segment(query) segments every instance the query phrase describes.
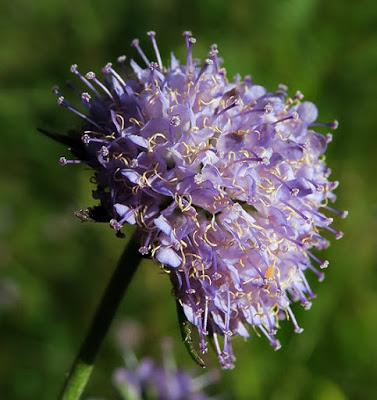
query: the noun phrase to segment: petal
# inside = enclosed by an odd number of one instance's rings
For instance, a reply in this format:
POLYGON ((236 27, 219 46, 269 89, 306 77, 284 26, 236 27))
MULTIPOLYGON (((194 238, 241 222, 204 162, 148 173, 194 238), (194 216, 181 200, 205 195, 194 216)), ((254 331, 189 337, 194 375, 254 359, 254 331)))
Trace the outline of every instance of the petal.
POLYGON ((182 260, 180 256, 178 256, 176 252, 170 248, 168 247, 161 247, 156 253, 156 258, 161 264, 174 268, 178 268, 181 264, 182 260))
POLYGON ((135 184, 137 184, 138 183, 140 178, 140 174, 133 170, 129 169, 123 169, 122 171, 121 169, 121 174, 125 177, 131 182, 135 184))
POLYGON ((172 232, 172 228, 169 223, 167 219, 162 215, 161 214, 158 218, 154 219, 154 223, 156 227, 162 231, 164 233, 169 236, 172 232))
POLYGON ((317 119, 318 115, 318 111, 316 106, 313 103, 309 102, 304 102, 298 107, 297 111, 300 118, 301 119, 305 122, 309 124, 313 122, 317 119))

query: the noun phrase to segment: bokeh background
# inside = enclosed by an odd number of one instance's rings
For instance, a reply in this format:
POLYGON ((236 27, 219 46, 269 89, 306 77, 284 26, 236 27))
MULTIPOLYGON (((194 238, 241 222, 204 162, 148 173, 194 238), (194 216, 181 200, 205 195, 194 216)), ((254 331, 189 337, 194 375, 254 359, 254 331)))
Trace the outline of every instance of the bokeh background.
MULTIPOLYGON (((77 121, 57 106, 50 87, 72 78, 68 67, 75 62, 84 71, 101 67, 121 54, 134 54, 129 44, 134 37, 140 37, 148 47, 145 32, 151 29, 157 31, 160 48, 165 58, 172 49, 179 57, 184 55, 182 31, 190 28, 198 39, 194 55, 204 57, 210 44, 217 42, 229 75, 251 73, 255 81, 273 90, 280 83, 287 83, 292 94, 298 89, 319 106, 321 121, 340 120, 340 125, 326 156, 334 178, 341 181, 337 207, 351 211, 347 220, 335 222, 346 236, 332 245, 325 255, 331 262, 324 283, 311 282, 318 296, 310 313, 295 307, 297 317, 306 332, 296 336, 287 322, 278 336, 284 347, 275 354, 264 339, 253 338, 248 342, 236 341, 237 365, 235 370, 222 373, 221 382, 212 391, 230 399, 309 399, 332 400, 377 398, 377 138, 377 4, 375 0, 252 0, 136 0, 77 1, 39 0, 0 0, 0 128, 0 399, 5 400, 54 400, 86 329, 100 296, 124 245, 106 225, 83 224, 73 217, 74 211, 92 204, 88 170, 78 167, 60 168, 57 157, 68 154, 65 149, 38 134, 35 127, 63 130, 77 121)), ((174 337, 178 366, 195 368, 180 342, 168 280, 153 264, 145 263, 137 273, 99 358, 85 397, 120 399, 111 382, 112 371, 123 364, 122 352, 115 338, 123 320, 128 316, 139 322, 148 330, 148 337, 138 354, 160 357, 160 337, 174 337)))

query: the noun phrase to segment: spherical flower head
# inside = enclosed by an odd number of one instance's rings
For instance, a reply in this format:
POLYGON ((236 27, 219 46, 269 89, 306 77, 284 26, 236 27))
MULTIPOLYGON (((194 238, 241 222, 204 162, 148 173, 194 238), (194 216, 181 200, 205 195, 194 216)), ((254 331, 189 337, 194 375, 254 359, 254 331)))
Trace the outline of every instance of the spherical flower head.
MULTIPOLYGON (((327 231, 339 238, 343 234, 331 227, 332 220, 325 212, 343 217, 347 215, 327 205, 335 200, 334 190, 338 183, 329 181, 330 170, 326 167, 324 154, 332 136, 315 132, 316 128, 336 129, 336 123, 322 124, 317 122, 317 108, 313 103, 304 101, 300 91, 290 98, 283 84, 273 93, 254 83, 251 78, 237 76, 230 82, 219 58, 216 44, 211 47, 207 58, 203 63, 193 59, 192 50, 195 41, 190 32, 183 33, 188 56, 182 65, 172 54, 169 66, 163 65, 153 31, 149 35, 158 62, 150 61, 136 39, 132 43, 145 65, 141 66, 134 60, 129 61, 132 72, 120 73, 109 63, 103 68, 101 81, 92 71, 82 76, 75 64, 71 71, 87 86, 81 97, 81 111, 72 105, 54 88, 59 104, 78 115, 84 122, 79 136, 54 137, 70 146, 76 160, 61 159, 61 165, 84 162, 94 170, 95 197, 101 204, 80 216, 106 222, 119 234, 125 224, 137 225, 142 235, 139 252, 154 258, 169 275, 177 299, 188 321, 196 327, 200 337, 200 351, 206 353, 208 337, 213 341, 222 367, 231 369, 235 363, 231 342, 233 336, 249 337, 251 328, 263 334, 276 350, 281 346, 275 336, 281 319, 285 318, 291 321, 296 332, 302 332, 291 308, 292 303, 299 302, 308 310, 314 295, 304 274, 309 270, 322 280, 327 261, 320 260, 312 251, 326 248, 329 243, 321 234, 327 231)), ((125 56, 118 60, 125 69, 125 56)))

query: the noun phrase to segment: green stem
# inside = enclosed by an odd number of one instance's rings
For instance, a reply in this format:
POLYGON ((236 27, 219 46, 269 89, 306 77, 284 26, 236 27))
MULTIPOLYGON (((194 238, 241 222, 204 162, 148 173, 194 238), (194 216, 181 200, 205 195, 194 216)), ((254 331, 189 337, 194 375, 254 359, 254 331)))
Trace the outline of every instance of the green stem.
POLYGON ((135 233, 129 241, 118 262, 117 266, 105 291, 97 309, 88 332, 82 344, 78 354, 71 368, 59 397, 60 400, 78 400, 83 392, 93 370, 94 362, 99 350, 126 290, 133 277, 136 270, 142 258, 138 250, 138 239, 135 233))

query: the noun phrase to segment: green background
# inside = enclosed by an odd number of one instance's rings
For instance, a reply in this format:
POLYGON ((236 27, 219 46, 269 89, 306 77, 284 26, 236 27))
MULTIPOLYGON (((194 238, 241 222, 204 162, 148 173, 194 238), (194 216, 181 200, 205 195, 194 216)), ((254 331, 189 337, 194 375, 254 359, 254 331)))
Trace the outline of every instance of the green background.
MULTIPOLYGON (((377 198, 376 194, 377 106, 377 4, 375 0, 346 1, 338 0, 231 0, 184 1, 168 0, 106 1, 0 0, 0 164, 0 280, 14 295, 11 304, 0 303, 0 396, 2 400, 54 399, 124 243, 106 225, 82 224, 73 217, 73 211, 91 204, 90 172, 81 167, 59 167, 57 159, 68 152, 35 132, 38 126, 63 130, 77 121, 58 106, 50 91, 52 85, 70 80, 69 65, 76 62, 83 71, 96 70, 121 54, 135 54, 128 44, 135 37, 140 37, 147 48, 146 31, 153 29, 157 32, 160 49, 165 59, 173 49, 182 59, 184 52, 182 30, 191 29, 196 37, 195 56, 204 57, 210 44, 217 42, 230 78, 236 73, 251 74, 256 82, 273 90, 280 83, 287 83, 292 94, 298 89, 319 106, 321 121, 339 120, 340 124, 327 154, 328 163, 333 170, 333 178, 340 181, 337 207, 351 211, 348 219, 334 224, 346 233, 342 240, 333 244, 324 256, 331 261, 324 283, 311 282, 318 296, 308 313, 295 306, 295 314, 306 332, 295 336, 289 323, 284 323, 279 337, 284 347, 275 354, 264 339, 253 338, 247 342, 236 340, 237 365, 235 370, 222 373, 222 381, 213 391, 231 399, 309 399, 332 400, 377 398, 377 198)), ((123 363, 121 352, 114 339, 119 323, 128 316, 142 323, 149 335, 138 355, 160 356, 159 338, 170 335, 176 339, 175 352, 179 366, 194 367, 178 339, 174 304, 167 278, 154 265, 146 263, 139 270, 100 356, 86 395, 118 400, 111 383, 111 372, 123 363)))

